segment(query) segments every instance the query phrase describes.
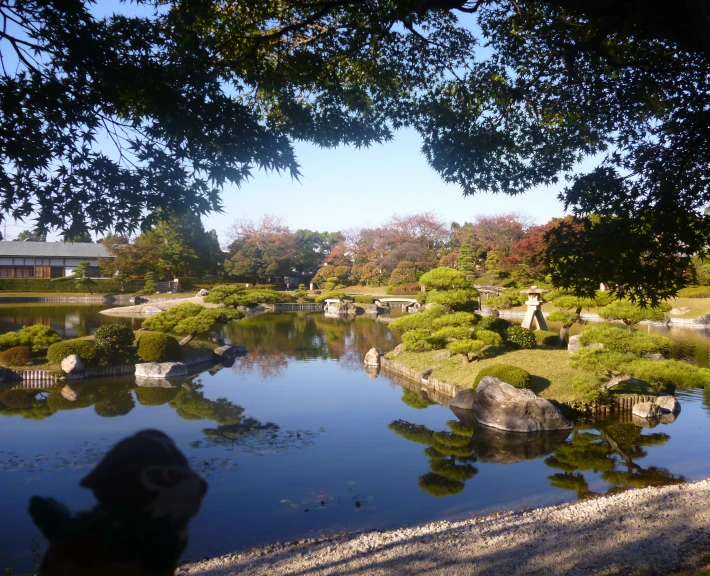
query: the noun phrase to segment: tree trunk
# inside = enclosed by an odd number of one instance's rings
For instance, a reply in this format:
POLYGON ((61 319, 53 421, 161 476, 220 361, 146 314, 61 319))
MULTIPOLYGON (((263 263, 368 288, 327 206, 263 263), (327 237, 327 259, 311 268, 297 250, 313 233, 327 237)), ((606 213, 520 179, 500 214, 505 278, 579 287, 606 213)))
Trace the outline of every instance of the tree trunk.
POLYGON ((183 346, 187 344, 193 339, 194 339, 197 334, 193 332, 189 334, 185 337, 179 342, 180 346, 183 346))
POLYGON ((571 326, 563 326, 560 330, 558 340, 558 345, 561 349, 565 347, 565 340, 571 326))

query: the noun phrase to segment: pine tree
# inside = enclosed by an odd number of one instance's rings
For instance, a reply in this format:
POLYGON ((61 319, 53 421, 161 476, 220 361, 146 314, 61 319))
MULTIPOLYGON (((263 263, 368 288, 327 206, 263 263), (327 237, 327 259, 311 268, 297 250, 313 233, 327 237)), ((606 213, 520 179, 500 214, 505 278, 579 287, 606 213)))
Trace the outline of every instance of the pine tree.
POLYGON ((71 276, 69 278, 73 280, 78 289, 85 289, 92 293, 91 287, 95 282, 89 275, 89 270, 90 266, 88 261, 81 261, 78 265, 71 276))
POLYGON ((475 273, 475 259, 472 247, 467 243, 463 243, 460 248, 458 258, 458 270, 466 275, 467 279, 475 273))
POLYGON ((143 292, 149 294, 156 292, 157 288, 155 281, 155 276, 154 272, 147 272, 144 277, 145 285, 144 283, 143 292))

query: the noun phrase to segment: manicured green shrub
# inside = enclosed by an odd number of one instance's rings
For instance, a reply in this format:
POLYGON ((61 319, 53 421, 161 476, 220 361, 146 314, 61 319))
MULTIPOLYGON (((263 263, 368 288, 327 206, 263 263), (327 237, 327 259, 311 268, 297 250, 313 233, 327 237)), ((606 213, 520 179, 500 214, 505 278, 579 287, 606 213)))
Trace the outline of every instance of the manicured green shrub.
POLYGON ((26 366, 31 359, 33 351, 27 346, 17 346, 8 349, 0 353, 0 363, 4 366, 13 367, 26 366))
POLYGON ((354 301, 355 303, 370 304, 374 304, 377 299, 377 298, 370 296, 355 296, 354 301))
POLYGON ((156 292, 157 288, 156 284, 155 273, 149 270, 144 276, 144 284, 142 290, 144 293, 149 294, 156 292))
POLYGON ((639 356, 645 353, 654 353, 667 354, 671 351, 673 344, 671 340, 661 335, 641 332, 637 330, 629 331, 621 326, 606 324, 599 324, 585 328, 580 337, 580 343, 584 346, 597 343, 603 344, 605 350, 612 352, 629 353, 639 356))
POLYGON ((710 286, 694 286, 690 287, 684 288, 678 291, 678 297, 691 298, 710 298, 710 286))
POLYGON ((447 341, 456 340, 467 339, 471 337, 473 329, 469 327, 446 326, 434 332, 433 336, 437 338, 441 338, 447 341))
POLYGON ((531 378, 529 373, 525 370, 516 366, 501 363, 487 366, 481 369, 475 377, 472 387, 475 389, 483 378, 487 376, 495 377, 517 388, 530 388, 531 378))
POLYGON ((461 354, 466 361, 470 360, 472 354, 474 356, 479 355, 486 346, 483 341, 475 339, 463 339, 448 343, 446 347, 453 354, 461 354))
POLYGON ((438 267, 427 272, 420 277, 419 284, 424 285, 428 288, 433 289, 448 290, 456 288, 468 288, 472 283, 468 281, 465 274, 453 268, 447 267, 438 267))
POLYGON ((446 343, 444 339, 440 338, 434 337, 429 330, 423 329, 417 329, 413 330, 409 330, 403 334, 402 339, 404 344, 405 350, 409 351, 418 352, 441 349, 445 347, 446 343))
POLYGON ((471 312, 478 309, 478 292, 473 289, 458 289, 454 290, 434 290, 427 293, 427 301, 442 305, 450 312, 461 311, 466 311, 471 312))
POLYGON ((432 326, 432 321, 444 315, 445 311, 443 307, 439 306, 433 306, 421 312, 412 314, 398 318, 389 324, 389 329, 400 331, 405 331, 417 329, 428 329, 432 326))
POLYGON ((491 330, 476 330, 476 338, 484 342, 488 346, 501 346, 503 343, 503 339, 501 335, 491 330))
POLYGON ((214 287, 204 301, 210 303, 224 304, 231 307, 244 306, 254 306, 260 304, 271 304, 285 302, 292 302, 293 298, 290 294, 258 288, 252 289, 245 289, 238 285, 219 285, 214 287))
POLYGON ((157 332, 142 333, 138 341, 137 352, 137 356, 144 362, 161 362, 178 361, 182 359, 181 349, 178 341, 173 337, 169 335, 157 332))
POLYGON ((631 331, 631 326, 645 320, 658 321, 662 321, 664 317, 664 312, 670 310, 670 305, 662 304, 655 308, 648 306, 644 308, 628 300, 617 300, 603 307, 598 310, 598 315, 602 318, 610 320, 620 320, 627 325, 628 330, 631 331))
POLYGON ((523 304, 523 297, 517 289, 507 289, 497 296, 489 298, 485 301, 485 305, 500 310, 509 309, 523 304))
POLYGON ((241 311, 228 308, 207 308, 198 304, 184 303, 144 320, 142 326, 152 330, 182 334, 200 333, 208 331, 214 324, 241 318, 245 315, 241 311))
POLYGON ((435 329, 442 328, 448 326, 474 326, 480 319, 481 317, 471 312, 464 312, 460 311, 460 312, 449 313, 438 317, 432 321, 431 326, 435 329))
POLYGON ((343 292, 328 291, 320 295, 315 298, 315 302, 320 303, 324 302, 328 299, 336 299, 345 300, 348 296, 343 292))
POLYGON ((534 332, 537 343, 542 345, 553 346, 557 345, 559 338, 559 334, 555 332, 551 331, 543 330, 537 330, 534 332))
POLYGON ((79 356, 87 366, 99 366, 104 360, 105 356, 103 350, 97 345, 95 341, 87 340, 69 340, 56 343, 50 346, 47 351, 47 360, 52 364, 60 364, 64 358, 70 355, 75 354, 79 356))
POLYGON ((38 324, 21 328, 18 332, 9 332, 0 336, 0 350, 18 346, 28 346, 34 351, 46 349, 51 345, 57 342, 61 341, 61 336, 54 330, 47 326, 38 324))
POLYGON ((497 333, 505 339, 507 330, 511 325, 510 321, 494 316, 482 316, 477 325, 477 330, 489 330, 497 333))
POLYGON ((132 353, 132 349, 135 338, 133 331, 129 326, 118 324, 107 324, 99 327, 95 333, 95 343, 108 354, 114 356, 124 356, 132 353))
POLYGON ((299 284, 298 288, 294 291, 294 296, 298 299, 302 299, 307 297, 308 292, 306 286, 303 284, 299 284))
POLYGON ((535 334, 532 330, 515 325, 512 325, 506 331, 506 341, 515 348, 532 349, 537 345, 535 334))

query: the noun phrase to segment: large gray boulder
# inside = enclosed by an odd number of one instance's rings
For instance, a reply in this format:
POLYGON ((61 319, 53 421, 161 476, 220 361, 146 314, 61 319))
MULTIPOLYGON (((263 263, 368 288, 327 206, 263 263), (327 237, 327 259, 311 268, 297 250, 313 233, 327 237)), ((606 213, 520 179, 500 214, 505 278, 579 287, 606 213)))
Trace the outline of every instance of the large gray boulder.
POLYGON ((662 413, 659 405, 651 402, 641 402, 634 404, 632 410, 632 414, 641 418, 648 419, 659 419, 662 413))
POLYGON ((214 350, 214 354, 224 360, 233 360, 240 355, 245 354, 247 351, 246 347, 242 345, 224 345, 214 350))
POLYGON ((79 356, 75 354, 71 354, 62 360, 61 364, 61 368, 64 373, 68 374, 72 374, 84 371, 84 364, 82 360, 79 356))
POLYGON ((568 343, 567 349, 568 353, 573 354, 582 348, 582 343, 581 345, 580 339, 581 335, 574 335, 569 338, 568 343))
POLYGON ((464 389, 457 393, 455 397, 450 401, 449 406, 450 408, 454 408, 466 410, 473 410, 473 404, 475 393, 473 389, 464 389))
POLYGON ((494 377, 487 376, 482 379, 475 390, 472 405, 473 413, 478 422, 493 428, 515 432, 532 432, 546 430, 568 430, 574 427, 554 405, 527 389, 518 389, 494 377))
POLYGON ((200 289, 196 295, 198 297, 203 297, 208 295, 209 293, 209 291, 203 288, 204 289, 200 289))
POLYGON ((365 366, 379 367, 381 363, 380 359, 382 354, 375 348, 371 348, 365 356, 364 361, 365 366))
POLYGON ((136 377, 149 378, 167 378, 187 375, 187 367, 181 362, 150 362, 146 363, 140 363, 135 365, 135 373, 136 377))
POLYGON ((681 406, 678 400, 674 396, 670 395, 660 395, 655 399, 653 403, 659 406, 663 414, 676 414, 680 412, 681 406))

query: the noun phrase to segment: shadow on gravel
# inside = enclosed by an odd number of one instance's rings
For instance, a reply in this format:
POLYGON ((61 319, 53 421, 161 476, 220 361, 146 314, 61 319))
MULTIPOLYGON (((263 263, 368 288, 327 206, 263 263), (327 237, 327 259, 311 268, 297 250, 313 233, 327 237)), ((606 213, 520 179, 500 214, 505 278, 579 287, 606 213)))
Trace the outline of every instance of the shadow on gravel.
MULTIPOLYGON (((373 551, 366 551, 367 542, 358 542, 358 535, 306 547, 295 546, 260 558, 253 557, 236 559, 219 567, 201 569, 196 566, 183 574, 211 576, 235 573, 304 576, 328 574, 346 575, 473 575, 498 576, 504 574, 585 574, 593 573, 635 575, 666 574, 707 564, 707 553, 710 542, 710 488, 631 492, 613 496, 611 503, 601 499, 594 499, 557 509, 551 513, 524 513, 509 517, 488 519, 469 527, 430 528, 432 533, 380 545, 373 551)), ((360 538, 381 539, 386 533, 371 533, 360 538)))

